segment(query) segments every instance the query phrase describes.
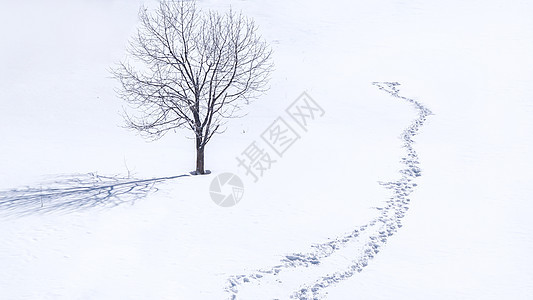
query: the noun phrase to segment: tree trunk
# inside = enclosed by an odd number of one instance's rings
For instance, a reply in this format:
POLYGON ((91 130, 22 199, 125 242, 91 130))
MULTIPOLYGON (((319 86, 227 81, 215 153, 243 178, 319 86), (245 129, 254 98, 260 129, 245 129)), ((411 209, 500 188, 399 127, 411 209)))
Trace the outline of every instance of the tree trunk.
POLYGON ((200 146, 199 148, 197 145, 197 150, 196 169, 196 174, 198 175, 205 174, 204 165, 204 147, 200 146))

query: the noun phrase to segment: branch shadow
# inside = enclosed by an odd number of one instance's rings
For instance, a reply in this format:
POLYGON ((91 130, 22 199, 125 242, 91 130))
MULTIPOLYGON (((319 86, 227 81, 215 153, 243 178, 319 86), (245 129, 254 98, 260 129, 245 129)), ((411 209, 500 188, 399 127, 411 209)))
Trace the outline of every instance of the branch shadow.
POLYGON ((137 201, 159 190, 157 185, 165 181, 190 175, 184 175, 147 179, 126 178, 117 176, 103 176, 92 173, 80 174, 61 175, 49 182, 44 183, 36 187, 29 187, 0 191, 0 215, 9 216, 23 216, 36 214, 59 213, 68 213, 97 208, 107 208, 127 204, 133 205, 137 201))

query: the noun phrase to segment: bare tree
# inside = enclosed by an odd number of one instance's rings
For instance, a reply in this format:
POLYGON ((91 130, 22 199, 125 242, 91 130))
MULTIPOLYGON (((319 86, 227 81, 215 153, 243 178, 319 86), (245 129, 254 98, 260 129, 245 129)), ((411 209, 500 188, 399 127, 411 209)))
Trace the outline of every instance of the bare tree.
POLYGON ((197 157, 196 162, 196 174, 204 174, 204 149, 215 133, 223 132, 226 118, 238 117, 241 107, 265 91, 272 67, 270 48, 257 32, 257 27, 253 20, 231 10, 224 14, 213 11, 201 12, 194 1, 176 0, 178 1, 162 0, 152 14, 143 6, 139 13, 140 25, 127 50, 128 55, 112 72, 122 85, 117 91, 118 95, 130 105, 134 113, 125 111, 124 116, 128 127, 138 131, 152 139, 158 139, 170 130, 181 128, 189 129, 194 133, 197 157))

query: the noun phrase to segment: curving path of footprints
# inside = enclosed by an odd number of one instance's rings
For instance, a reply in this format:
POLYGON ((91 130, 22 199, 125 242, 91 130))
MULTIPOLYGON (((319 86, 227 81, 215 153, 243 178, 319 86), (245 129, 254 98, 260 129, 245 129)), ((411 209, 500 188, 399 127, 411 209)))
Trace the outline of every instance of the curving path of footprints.
POLYGON ((390 189, 392 194, 384 207, 377 208, 382 212, 367 224, 359 227, 351 232, 322 244, 313 245, 314 251, 307 253, 296 253, 285 256, 278 265, 265 269, 261 269, 246 275, 234 275, 228 278, 228 284, 225 289, 230 295, 230 299, 236 299, 240 286, 248 283, 261 281, 265 276, 276 276, 285 270, 299 267, 304 268, 320 265, 328 257, 351 244, 356 244, 357 250, 347 267, 342 270, 326 275, 310 283, 304 284, 291 294, 291 298, 302 299, 320 299, 325 297, 327 288, 360 272, 367 266, 369 261, 378 253, 390 237, 402 227, 402 219, 408 210, 410 201, 408 197, 417 185, 414 180, 421 175, 417 153, 413 147, 413 138, 417 133, 426 120, 427 116, 432 115, 431 111, 415 100, 399 95, 398 82, 374 82, 373 85, 395 97, 412 104, 418 110, 418 117, 402 132, 401 137, 406 153, 402 159, 403 169, 399 171, 401 176, 397 181, 379 182, 384 188, 390 189))

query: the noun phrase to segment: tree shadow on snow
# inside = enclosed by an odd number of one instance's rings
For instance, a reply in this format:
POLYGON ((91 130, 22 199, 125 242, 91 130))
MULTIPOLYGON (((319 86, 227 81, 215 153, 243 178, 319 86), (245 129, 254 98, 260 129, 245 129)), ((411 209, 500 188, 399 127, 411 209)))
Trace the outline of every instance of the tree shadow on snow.
POLYGON ((116 176, 110 177, 98 175, 94 173, 86 174, 62 175, 47 183, 34 187, 29 187, 0 191, 0 215, 21 216, 42 213, 67 213, 89 209, 113 207, 123 204, 129 204, 133 205, 136 201, 146 197, 150 193, 158 191, 157 184, 167 180, 188 176, 186 175, 148 179, 125 178, 116 176))

